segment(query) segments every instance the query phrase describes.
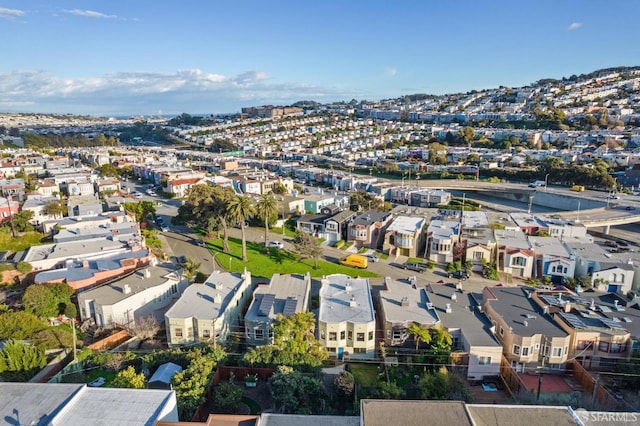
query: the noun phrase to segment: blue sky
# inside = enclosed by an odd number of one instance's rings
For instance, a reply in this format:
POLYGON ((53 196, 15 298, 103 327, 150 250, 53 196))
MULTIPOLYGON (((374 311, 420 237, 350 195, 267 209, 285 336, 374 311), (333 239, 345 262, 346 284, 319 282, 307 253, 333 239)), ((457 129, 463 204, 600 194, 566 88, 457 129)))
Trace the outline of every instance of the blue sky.
POLYGON ((390 98, 415 93, 445 94, 501 86, 522 86, 544 78, 560 78, 608 67, 640 65, 640 0, 623 0, 607 2, 587 0, 421 1, 276 0, 272 1, 154 0, 0 1, 0 112, 47 112, 109 115, 237 112, 243 105, 282 104, 311 99, 319 101, 390 98))

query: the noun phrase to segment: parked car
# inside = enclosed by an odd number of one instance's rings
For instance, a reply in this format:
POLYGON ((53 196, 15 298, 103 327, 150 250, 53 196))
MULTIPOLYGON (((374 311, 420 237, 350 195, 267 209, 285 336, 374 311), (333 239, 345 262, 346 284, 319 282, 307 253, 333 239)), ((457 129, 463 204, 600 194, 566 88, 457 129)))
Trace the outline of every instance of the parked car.
POLYGON ((631 211, 635 210, 635 206, 627 206, 626 209, 627 211, 631 211))
POLYGON ((470 277, 469 273, 465 270, 457 270, 459 271, 454 271, 449 273, 448 276, 450 278, 454 278, 460 280, 465 280, 469 278, 470 277))
POLYGON ((185 265, 187 263, 187 259, 186 256, 179 256, 177 259, 178 263, 181 265, 185 265))
POLYGON ((269 243, 269 247, 273 248, 282 249, 284 248, 284 244, 282 242, 278 241, 270 241, 269 243))
POLYGON ((607 197, 609 199, 619 199, 620 197, 616 194, 608 194, 607 197))
POLYGON ((369 261, 374 263, 379 261, 379 258, 373 255, 367 255, 365 256, 369 261))
POLYGON ((195 244, 200 247, 206 247, 206 242, 202 240, 196 240, 195 244))
POLYGON ((420 263, 414 262, 408 262, 403 265, 403 269, 408 270, 416 271, 421 273, 426 271, 426 266, 420 263))

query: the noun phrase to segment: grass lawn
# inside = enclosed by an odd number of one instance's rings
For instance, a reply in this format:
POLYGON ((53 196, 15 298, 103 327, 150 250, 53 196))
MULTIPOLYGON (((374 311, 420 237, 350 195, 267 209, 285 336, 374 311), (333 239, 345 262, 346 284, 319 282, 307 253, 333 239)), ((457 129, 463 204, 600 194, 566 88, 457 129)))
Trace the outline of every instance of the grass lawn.
POLYGON ((328 262, 323 260, 318 260, 318 269, 313 269, 314 263, 312 259, 298 260, 294 253, 270 247, 269 254, 264 254, 264 245, 247 240, 247 256, 250 262, 242 263, 242 254, 241 239, 229 238, 229 246, 231 254, 222 253, 222 240, 208 241, 208 247, 213 250, 216 262, 223 268, 232 272, 241 272, 246 268, 254 276, 269 279, 276 273, 286 274, 291 273, 303 274, 309 271, 312 277, 341 273, 353 276, 368 277, 377 277, 378 275, 374 273, 328 262))
POLYGON ((43 234, 38 232, 29 232, 21 233, 18 238, 13 238, 9 229, 0 230, 0 251, 21 251, 37 245, 43 244, 43 240, 47 237, 43 234))
POLYGON ((362 363, 364 364, 353 363, 349 363, 349 371, 353 374, 355 382, 365 387, 375 387, 379 385, 379 380, 378 373, 379 375, 378 365, 376 364, 362 363))

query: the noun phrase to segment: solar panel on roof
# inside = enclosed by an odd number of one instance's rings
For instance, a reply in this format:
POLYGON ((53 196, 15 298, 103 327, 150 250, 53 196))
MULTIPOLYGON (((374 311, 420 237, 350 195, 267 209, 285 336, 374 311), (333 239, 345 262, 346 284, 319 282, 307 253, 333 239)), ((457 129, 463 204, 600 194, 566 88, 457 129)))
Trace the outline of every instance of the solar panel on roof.
POLYGON ((602 305, 599 307, 601 312, 606 313, 610 313, 613 311, 607 306, 602 305))
POLYGON ((296 310, 297 302, 297 298, 293 297, 288 297, 285 302, 285 304, 283 310, 283 315, 288 316, 292 316, 295 314, 296 310))
POLYGON ((581 303, 588 303, 588 301, 586 298, 578 296, 572 295, 570 296, 569 296, 574 302, 581 303))
POLYGON ((612 329, 625 330, 625 329, 616 322, 610 319, 606 318, 600 318, 600 321, 608 327, 612 329))
POLYGON ((559 315, 568 322, 572 327, 577 328, 586 328, 585 324, 580 318, 575 315, 566 313, 563 313, 559 315))
POLYGON ((551 296, 546 295, 542 295, 539 297, 549 305, 561 307, 562 306, 560 302, 555 298, 551 296))
POLYGON ((259 308, 259 315, 264 316, 268 316, 275 301, 275 294, 269 293, 265 294, 264 294, 261 302, 259 308))

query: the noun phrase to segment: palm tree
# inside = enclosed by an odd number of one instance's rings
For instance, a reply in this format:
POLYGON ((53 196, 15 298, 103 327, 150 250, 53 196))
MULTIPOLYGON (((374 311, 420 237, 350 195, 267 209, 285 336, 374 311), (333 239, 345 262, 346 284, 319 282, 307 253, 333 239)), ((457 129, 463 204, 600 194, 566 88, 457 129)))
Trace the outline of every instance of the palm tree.
POLYGON ((252 199, 245 196, 236 196, 230 200, 228 204, 228 209, 229 217, 233 220, 240 223, 242 239, 242 262, 248 262, 246 247, 245 225, 247 218, 255 215, 255 207, 252 199))
POLYGON ((265 194, 261 196, 256 205, 256 211, 259 217, 264 221, 265 231, 264 241, 265 245, 265 253, 268 252, 268 239, 269 219, 275 214, 277 214, 277 201, 272 194, 265 194))
POLYGON ((415 349, 417 352, 421 341, 428 344, 431 340, 431 335, 429 329, 422 328, 419 324, 413 323, 407 331, 409 335, 413 335, 415 342, 416 347, 415 349))

